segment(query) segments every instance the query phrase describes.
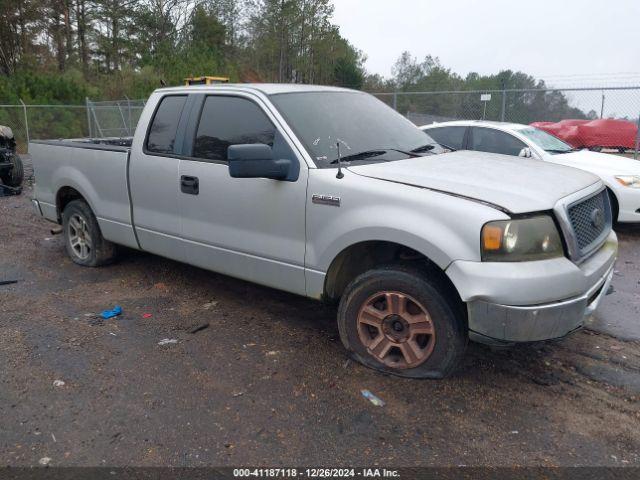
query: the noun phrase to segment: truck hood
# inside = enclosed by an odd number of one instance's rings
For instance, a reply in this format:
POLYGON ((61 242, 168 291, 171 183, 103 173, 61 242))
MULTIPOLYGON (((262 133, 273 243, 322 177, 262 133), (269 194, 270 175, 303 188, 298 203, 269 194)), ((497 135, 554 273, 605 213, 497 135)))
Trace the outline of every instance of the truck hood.
POLYGON ((491 204, 512 213, 522 213, 551 210, 560 199, 599 182, 599 178, 590 173, 572 168, 524 158, 469 151, 457 151, 455 152, 396 161, 348 167, 349 171, 366 177, 434 190, 491 204))

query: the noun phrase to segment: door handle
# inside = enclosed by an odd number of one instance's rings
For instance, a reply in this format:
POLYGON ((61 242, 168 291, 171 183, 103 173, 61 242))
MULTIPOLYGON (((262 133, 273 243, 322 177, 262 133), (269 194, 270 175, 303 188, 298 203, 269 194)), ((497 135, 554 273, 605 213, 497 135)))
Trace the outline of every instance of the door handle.
POLYGON ((199 195, 199 180, 197 177, 189 176, 181 176, 181 181, 180 179, 182 193, 195 195, 199 195))

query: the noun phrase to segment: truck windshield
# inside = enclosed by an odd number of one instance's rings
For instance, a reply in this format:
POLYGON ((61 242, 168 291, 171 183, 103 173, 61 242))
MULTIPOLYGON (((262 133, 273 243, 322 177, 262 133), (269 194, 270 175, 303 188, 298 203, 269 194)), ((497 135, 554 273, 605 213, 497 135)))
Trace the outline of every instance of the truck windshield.
POLYGON ((294 93, 273 94, 270 98, 304 145, 318 167, 322 168, 335 167, 338 156, 337 144, 340 144, 340 157, 349 157, 345 163, 369 163, 404 159, 420 155, 407 153, 417 149, 424 154, 442 153, 444 150, 436 144, 434 140, 401 115, 371 95, 360 92, 302 92, 294 93), (422 149, 426 144, 435 144, 432 148, 422 149), (377 155, 362 154, 375 151, 380 151, 377 155))

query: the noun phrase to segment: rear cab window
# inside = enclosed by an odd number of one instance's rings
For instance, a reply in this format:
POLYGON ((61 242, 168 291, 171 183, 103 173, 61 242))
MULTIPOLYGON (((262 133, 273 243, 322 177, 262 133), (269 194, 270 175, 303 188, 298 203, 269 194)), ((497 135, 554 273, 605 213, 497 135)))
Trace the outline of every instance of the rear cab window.
POLYGON ((464 139, 467 128, 466 126, 451 126, 447 127, 439 127, 426 129, 425 132, 441 145, 451 147, 457 150, 460 150, 464 148, 464 139))
POLYGON ((146 150, 150 153, 167 154, 174 154, 177 129, 187 99, 187 95, 171 95, 163 97, 160 101, 150 125, 145 145, 146 150))

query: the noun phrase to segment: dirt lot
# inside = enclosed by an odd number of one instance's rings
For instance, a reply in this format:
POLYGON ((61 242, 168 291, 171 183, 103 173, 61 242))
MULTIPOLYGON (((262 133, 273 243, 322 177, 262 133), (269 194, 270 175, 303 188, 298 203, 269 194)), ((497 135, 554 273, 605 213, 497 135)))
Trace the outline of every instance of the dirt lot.
POLYGON ((65 255, 61 236, 50 235, 51 225, 32 214, 27 190, 23 196, 0 198, 0 279, 20 279, 16 285, 0 286, 0 465, 35 465, 45 456, 55 465, 160 465, 183 466, 268 464, 305 465, 640 465, 640 336, 638 308, 640 296, 640 230, 624 231, 614 288, 593 327, 560 342, 497 351, 471 344, 464 366, 455 377, 444 381, 405 380, 381 375, 347 360, 338 338, 333 309, 299 297, 264 288, 143 253, 125 251, 116 265, 93 270, 76 266, 65 255), (118 304, 124 308, 123 316, 100 323, 94 313, 118 304), (360 395, 366 387, 384 400, 387 406, 375 407, 360 395), (192 335, 190 328, 206 321, 210 327, 192 335), (176 344, 157 345, 163 339, 177 339, 176 344))

